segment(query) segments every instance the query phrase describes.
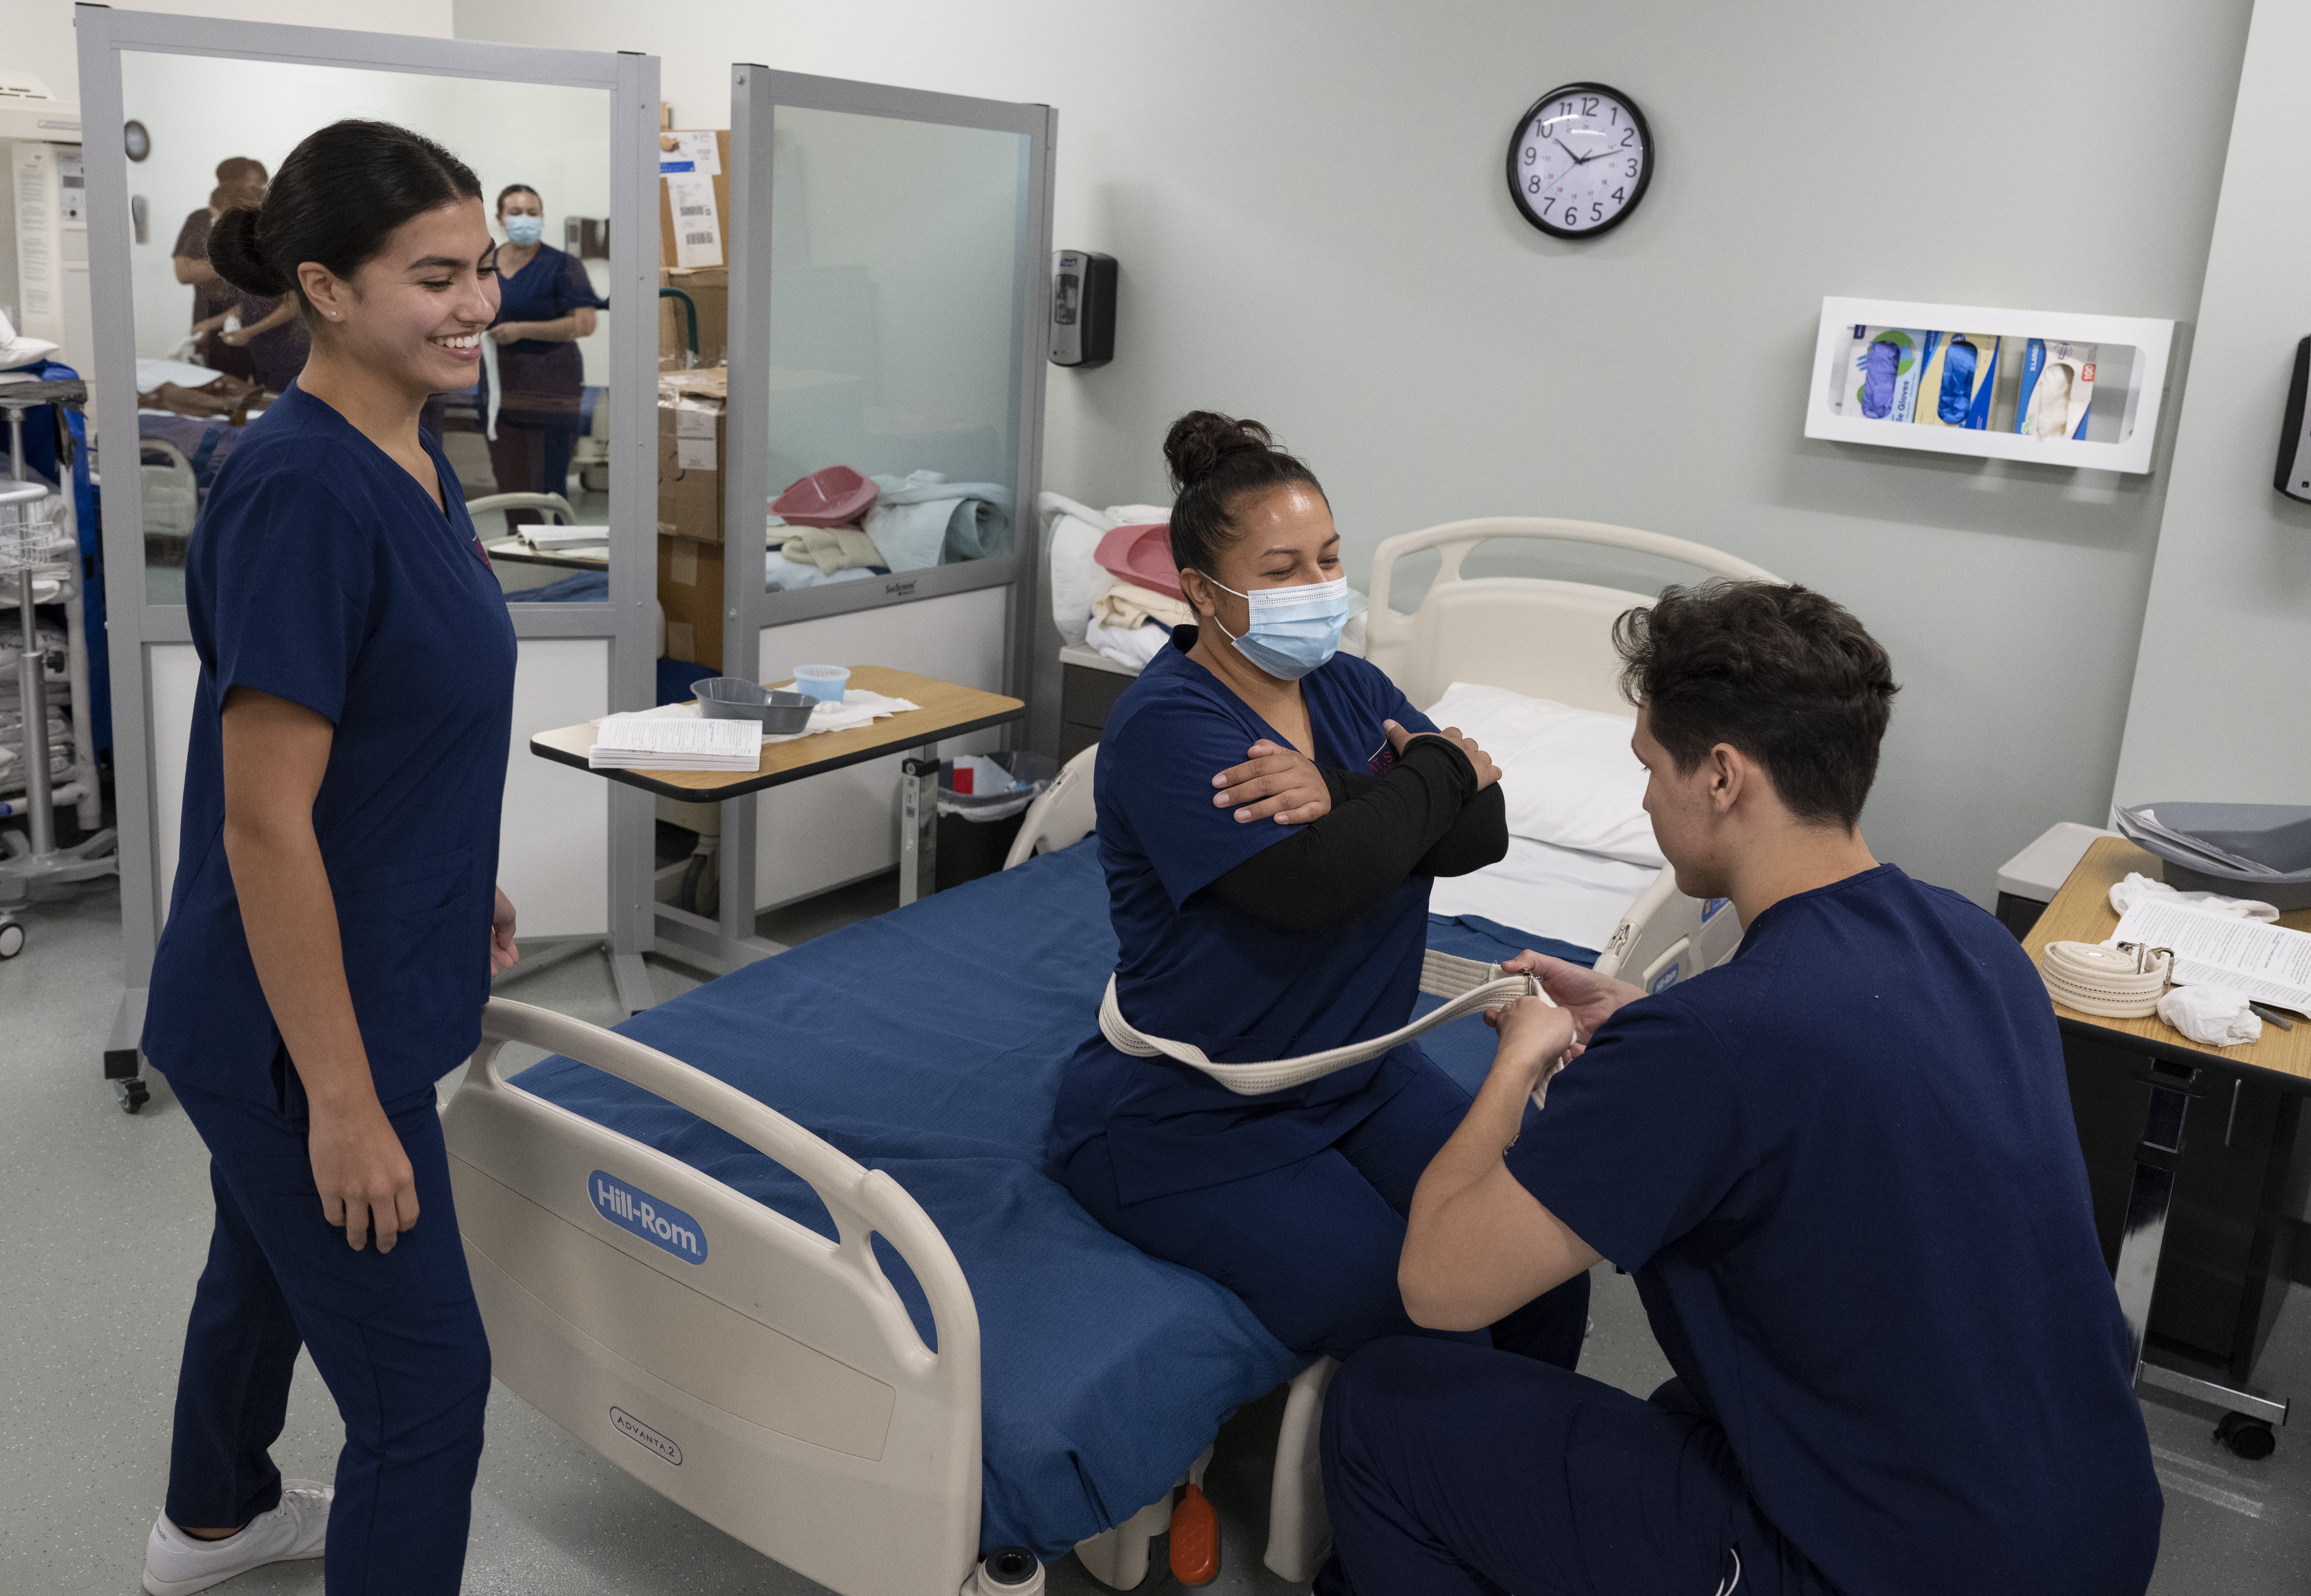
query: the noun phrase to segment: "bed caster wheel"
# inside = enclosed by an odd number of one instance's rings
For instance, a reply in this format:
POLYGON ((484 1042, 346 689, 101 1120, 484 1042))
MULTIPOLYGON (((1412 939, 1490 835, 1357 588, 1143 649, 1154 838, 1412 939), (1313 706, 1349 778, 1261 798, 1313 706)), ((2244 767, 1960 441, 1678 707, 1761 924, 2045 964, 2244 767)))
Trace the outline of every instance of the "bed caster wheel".
POLYGON ((13 958, 21 953, 26 945, 27 935, 21 922, 4 914, 0 914, 0 960, 13 958))
POLYGON ((136 1114, 150 1099, 149 1087, 140 1077, 114 1082, 123 1112, 132 1115, 136 1114))
POLYGON ((963 1587, 959 1596, 1036 1596, 1045 1589, 1043 1565, 1027 1548, 1006 1545, 990 1552, 963 1587))
POLYGON ((2275 1449, 2275 1435, 2270 1423, 2237 1412, 2224 1414, 2213 1432, 2214 1438, 2227 1445, 2236 1456, 2247 1461, 2259 1461, 2269 1457, 2275 1449))

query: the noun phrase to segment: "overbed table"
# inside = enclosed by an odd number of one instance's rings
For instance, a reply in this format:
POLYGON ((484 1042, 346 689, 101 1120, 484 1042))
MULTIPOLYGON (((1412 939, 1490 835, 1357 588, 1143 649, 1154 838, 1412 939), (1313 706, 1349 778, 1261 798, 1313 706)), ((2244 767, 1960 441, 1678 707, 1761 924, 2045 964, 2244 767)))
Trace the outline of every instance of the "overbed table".
MULTIPOLYGON (((2272 1181, 2256 1181, 2259 1208, 2287 1164, 2298 1100, 2311 1093, 2311 1022, 2298 1018, 2291 1032, 2266 1021, 2261 1040, 2243 1046, 2215 1048, 2194 1043, 2155 1016, 2119 1019, 2083 1015, 2056 1003, 2054 1008, 2066 1040, 2140 1065, 2128 1077, 2149 1088, 2147 1116, 2135 1152, 2114 1278, 2136 1357, 2136 1381, 2223 1407, 2240 1417, 2225 1419, 2225 1435, 2286 1422, 2289 1400, 2246 1386, 2256 1342, 2250 1324, 2245 1345, 2211 1380, 2149 1358, 2145 1343, 2193 1104, 2202 1104, 2193 1129, 2228 1149, 2240 1132, 2240 1102, 2250 1089, 2279 1108, 2272 1125, 2249 1124, 2247 1132, 2264 1140, 2272 1181)), ((2115 933, 2119 919, 2109 904, 2108 889, 2132 871, 2159 879, 2161 862, 2124 838, 2103 838, 2094 842, 2024 941, 2034 964, 2043 963, 2045 944, 2060 939, 2099 943, 2115 933)), ((2250 1218, 2251 1250, 2268 1254, 2271 1218, 2259 1212, 2250 1218)), ((2270 1437, 2267 1428, 2233 1445, 2245 1455, 2260 1455, 2270 1437)), ((2282 914, 2280 925, 2311 931, 2311 910, 2282 914)), ((2241 1311, 2241 1318, 2266 1320, 2269 1308, 2258 1296, 2241 1311)))
MULTIPOLYGON (((920 707, 859 728, 763 745, 755 772, 598 770, 592 774, 686 802, 724 802, 836 769, 912 751, 902 767, 901 903, 909 903, 935 890, 938 742, 1019 720, 1027 709, 1020 700, 883 667, 852 665, 848 685, 907 700, 920 707)), ((655 935, 737 966, 787 950, 755 933, 754 859, 725 853, 719 921, 662 903, 655 904, 655 935)), ((597 728, 588 723, 536 734, 530 750, 540 757, 585 770, 597 728)), ((614 978, 628 1014, 638 1013, 655 1002, 639 953, 613 955, 614 978)))

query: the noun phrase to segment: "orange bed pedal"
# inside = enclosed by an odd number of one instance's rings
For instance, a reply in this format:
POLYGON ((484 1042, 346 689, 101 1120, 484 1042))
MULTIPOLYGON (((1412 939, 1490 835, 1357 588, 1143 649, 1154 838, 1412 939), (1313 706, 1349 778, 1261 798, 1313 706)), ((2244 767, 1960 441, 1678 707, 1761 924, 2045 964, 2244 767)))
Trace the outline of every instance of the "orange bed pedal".
POLYGON ((1219 1529, 1213 1507, 1196 1484, 1190 1483, 1172 1513, 1169 1530, 1169 1564, 1172 1574, 1182 1585, 1196 1587, 1210 1583, 1219 1573, 1219 1529))

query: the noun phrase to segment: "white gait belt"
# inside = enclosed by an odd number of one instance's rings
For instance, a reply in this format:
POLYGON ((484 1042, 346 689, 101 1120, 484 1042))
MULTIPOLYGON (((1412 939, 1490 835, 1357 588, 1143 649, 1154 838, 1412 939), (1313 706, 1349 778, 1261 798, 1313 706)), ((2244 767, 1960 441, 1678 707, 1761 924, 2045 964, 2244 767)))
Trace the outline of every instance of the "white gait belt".
POLYGON ((2052 996, 2061 1004, 2080 1013, 2105 1017, 2142 1018, 2155 1012, 2170 974, 2173 955, 2170 950, 2141 948, 2132 943, 2116 946, 2072 941, 2054 941, 2044 945, 2043 979, 2052 996))
POLYGON ((1448 1000, 1438 1008, 1391 1033, 1302 1057, 1260 1063, 1224 1064, 1212 1062, 1201 1049, 1186 1042, 1149 1036, 1134 1028, 1121 1014, 1112 975, 1102 1001, 1100 1025, 1104 1037, 1122 1052, 1143 1058, 1163 1056, 1200 1070, 1239 1095, 1260 1095, 1302 1085, 1371 1060, 1451 1021, 1528 996, 1550 1003, 1535 976, 1505 974, 1499 966, 1431 951, 1425 955, 1419 990, 1448 1000))

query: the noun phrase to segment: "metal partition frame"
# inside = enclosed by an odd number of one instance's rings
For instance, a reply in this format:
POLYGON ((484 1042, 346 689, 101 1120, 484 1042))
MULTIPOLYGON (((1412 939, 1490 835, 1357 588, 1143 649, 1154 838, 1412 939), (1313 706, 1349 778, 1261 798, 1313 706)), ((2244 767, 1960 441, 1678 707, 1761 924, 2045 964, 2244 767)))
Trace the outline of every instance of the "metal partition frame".
MULTIPOLYGON (((751 680, 760 675, 760 637, 763 627, 820 616, 894 606, 990 587, 1006 587, 1003 691, 1024 698, 1030 682, 1040 548, 1038 502, 1045 380, 1056 110, 1050 106, 999 101, 773 70, 759 64, 735 64, 732 72, 729 370, 726 423, 733 464, 725 480, 724 672, 751 680), (767 594, 765 540, 742 530, 761 520, 771 493, 766 448, 769 412, 774 109, 780 105, 1012 133, 1028 139, 1016 303, 1019 317, 1011 393, 1017 422, 1014 549, 1008 556, 896 573, 887 578, 789 593, 767 594)), ((754 928, 734 918, 755 900, 755 807, 746 803, 724 806, 719 862, 724 945, 752 938, 754 928)))
MULTIPOLYGON (((94 388, 101 414, 134 441, 136 409, 127 164, 122 141, 102 131, 123 125, 122 52, 183 55, 606 90, 611 114, 612 302, 626 309, 609 318, 610 391, 634 397, 612 407, 609 603, 508 605, 518 638, 603 638, 610 642, 609 699, 612 709, 647 708, 655 699, 656 339, 657 219, 658 62, 656 57, 137 13, 82 4, 75 10, 84 126, 100 131, 86 145, 92 297, 97 309, 94 388)), ((104 1055, 108 1078, 135 1076, 145 1000, 168 885, 157 879, 156 800, 148 653, 153 646, 191 642, 186 609, 147 601, 141 475, 133 458, 102 484, 111 505, 104 528, 115 727, 114 765, 121 856, 124 991, 104 1055)), ((646 793, 608 783, 612 951, 622 992, 637 981, 648 999, 640 955, 648 946, 653 859, 653 804, 646 793)))

